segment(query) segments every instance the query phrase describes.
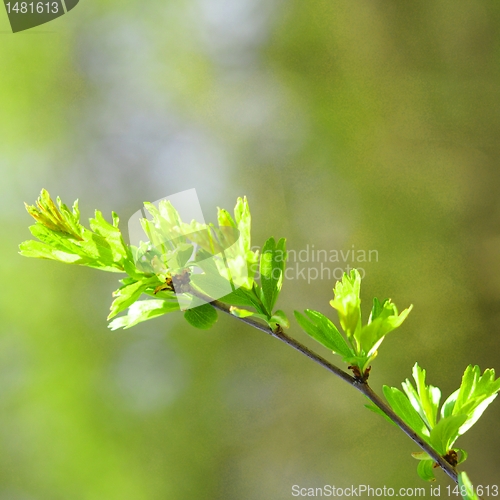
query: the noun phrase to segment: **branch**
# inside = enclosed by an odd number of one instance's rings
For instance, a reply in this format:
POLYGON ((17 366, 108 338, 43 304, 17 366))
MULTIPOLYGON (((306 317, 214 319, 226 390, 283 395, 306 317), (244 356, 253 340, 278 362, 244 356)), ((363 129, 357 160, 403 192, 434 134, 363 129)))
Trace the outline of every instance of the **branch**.
POLYGON ((253 327, 283 342, 323 367, 356 389, 363 394, 374 404, 410 438, 424 451, 435 460, 448 476, 456 483, 458 483, 458 475, 456 469, 441 456, 412 429, 375 393, 365 380, 354 377, 349 374, 312 351, 301 343, 285 334, 281 328, 274 330, 262 324, 250 317, 241 318, 231 314, 231 306, 210 297, 196 290, 190 288, 189 292, 210 304, 217 309, 248 325, 253 327))

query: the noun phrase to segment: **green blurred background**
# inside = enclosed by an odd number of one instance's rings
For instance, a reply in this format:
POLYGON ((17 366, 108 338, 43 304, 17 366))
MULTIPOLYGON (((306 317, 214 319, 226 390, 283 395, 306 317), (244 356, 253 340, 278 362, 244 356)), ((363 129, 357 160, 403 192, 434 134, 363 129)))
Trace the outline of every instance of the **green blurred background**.
MULTIPOLYGON (((0 310, 0 500, 290 499, 292 485, 308 486, 366 484, 376 487, 427 486, 416 476, 415 445, 399 431, 363 408, 363 397, 319 367, 273 339, 223 317, 211 331, 198 331, 185 324, 181 315, 166 316, 125 331, 109 332, 106 317, 118 275, 19 257, 16 245, 30 237, 23 201, 33 202, 43 186, 68 203, 79 197, 84 221, 97 209, 119 212, 123 224, 143 203, 189 188, 196 188, 207 220, 214 220, 216 205, 231 209, 238 195, 247 195, 252 206, 255 245, 272 236, 286 236, 292 249, 378 250, 378 260, 361 264, 366 272, 362 294, 367 315, 372 296, 391 297, 401 309, 413 302, 414 310, 402 328, 389 336, 373 366, 371 383, 380 394, 382 383, 398 386, 409 375, 416 360, 427 369, 429 382, 442 388, 445 397, 457 387, 467 363, 499 369, 500 280, 500 3, 491 1, 310 0, 89 1, 83 0, 72 12, 50 23, 12 36, 6 15, 0 14, 0 64, 1 272, 3 288, 0 310)), ((499 484, 500 404, 497 400, 459 444, 471 453, 465 467, 475 484, 499 484)), ((288 279, 278 306, 288 311, 313 307, 331 315, 332 280, 288 279)), ((321 352, 294 324, 290 334, 321 352)), ((439 470, 438 485, 451 484, 439 470)))

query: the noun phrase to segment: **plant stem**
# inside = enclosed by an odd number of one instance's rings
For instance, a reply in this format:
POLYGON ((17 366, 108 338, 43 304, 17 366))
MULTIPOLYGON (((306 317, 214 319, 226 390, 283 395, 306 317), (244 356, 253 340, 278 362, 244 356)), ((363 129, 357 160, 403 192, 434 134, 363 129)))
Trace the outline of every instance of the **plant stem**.
POLYGON ((250 317, 241 318, 231 314, 231 306, 219 301, 191 288, 189 292, 207 302, 217 309, 232 316, 234 318, 267 334, 285 343, 343 380, 363 394, 374 404, 410 438, 424 451, 435 460, 448 476, 456 483, 458 483, 458 475, 456 469, 443 458, 396 414, 372 389, 368 384, 366 380, 362 380, 353 376, 334 365, 305 346, 296 340, 290 337, 279 328, 274 331, 267 326, 262 324, 250 317))

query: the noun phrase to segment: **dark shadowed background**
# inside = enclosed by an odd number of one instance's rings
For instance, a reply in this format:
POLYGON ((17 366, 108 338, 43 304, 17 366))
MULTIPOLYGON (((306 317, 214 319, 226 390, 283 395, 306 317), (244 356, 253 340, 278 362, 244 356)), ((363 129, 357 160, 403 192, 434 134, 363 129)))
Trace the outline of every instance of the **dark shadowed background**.
MULTIPOLYGON (((376 250, 371 262, 325 263, 331 269, 356 264, 366 272, 362 293, 366 319, 372 296, 391 297, 400 308, 415 305, 405 325, 388 336, 372 369, 371 384, 380 394, 383 383, 399 387, 417 360, 428 372, 428 382, 441 387, 445 398, 457 387, 467 363, 500 369, 500 3, 491 1, 310 0, 83 1, 65 16, 32 30, 11 35, 7 17, 0 12, 0 128, 2 288, 0 334, 0 500, 292 499, 292 486, 357 485, 400 487, 427 486, 416 475, 415 445, 398 430, 365 409, 363 397, 324 370, 278 342, 225 317, 210 331, 194 330, 178 315, 165 316, 125 331, 110 332, 105 321, 118 275, 19 257, 16 245, 30 237, 23 201, 33 203, 43 186, 69 204, 79 197, 84 221, 98 208, 110 219, 111 209, 120 213, 122 228, 142 203, 196 187, 206 219, 214 222, 217 205, 231 210, 238 196, 247 195, 252 209, 254 243, 261 246, 268 236, 287 236, 289 249, 376 250)), ((456 444, 470 451, 465 467, 475 484, 499 484, 500 404, 497 400, 474 428, 456 444)), ((335 317, 329 304, 335 279, 311 279, 318 262, 294 263, 306 268, 306 278, 290 273, 278 306, 291 315, 294 309, 314 308, 335 317)), ((292 323, 291 334, 334 360, 292 323)), ((451 484, 439 470, 438 485, 451 484)))

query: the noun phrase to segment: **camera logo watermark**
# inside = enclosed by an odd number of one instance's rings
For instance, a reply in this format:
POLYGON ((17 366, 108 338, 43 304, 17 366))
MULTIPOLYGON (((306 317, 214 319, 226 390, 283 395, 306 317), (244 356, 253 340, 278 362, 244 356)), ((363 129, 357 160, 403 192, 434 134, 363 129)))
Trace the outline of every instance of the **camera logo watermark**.
POLYGON ((75 7, 79 2, 79 0, 22 1, 3 0, 13 33, 27 30, 46 23, 64 15, 75 7))
POLYGON ((165 197, 152 203, 146 203, 144 207, 133 214, 128 223, 129 241, 134 251, 134 258, 137 268, 143 272, 156 274, 169 290, 174 292, 182 311, 202 305, 206 302, 203 298, 189 293, 190 283, 194 285, 211 299, 219 299, 233 292, 246 282, 248 275, 246 264, 238 243, 240 235, 238 229, 232 226, 215 226, 211 224, 206 224, 195 188, 165 197))

